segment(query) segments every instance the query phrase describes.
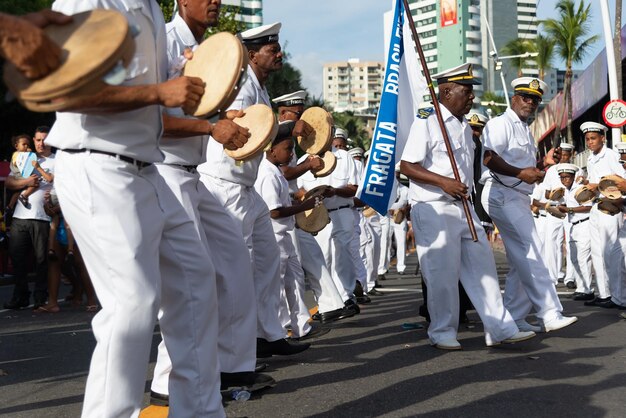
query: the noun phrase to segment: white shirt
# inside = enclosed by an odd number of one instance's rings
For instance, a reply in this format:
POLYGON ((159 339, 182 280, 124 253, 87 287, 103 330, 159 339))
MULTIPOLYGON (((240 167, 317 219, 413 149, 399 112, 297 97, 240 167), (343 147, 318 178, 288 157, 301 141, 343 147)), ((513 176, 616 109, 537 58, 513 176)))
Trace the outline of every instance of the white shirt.
MULTIPOLYGON (((508 107, 503 114, 489 121, 486 125, 483 132, 484 149, 494 151, 510 165, 520 168, 536 167, 536 154, 537 150, 534 139, 526 122, 521 121, 515 112, 508 107)), ((501 174, 491 172, 491 170, 485 170, 480 181, 483 185, 487 181, 494 181, 492 175, 496 176, 504 185, 511 187, 515 186, 513 189, 525 194, 531 194, 534 186, 520 181, 519 179, 501 174)))
MULTIPOLYGON (((308 191, 320 185, 328 185, 335 188, 340 188, 349 185, 353 185, 358 186, 357 170, 354 159, 348 155, 347 151, 333 148, 332 150, 337 160, 337 165, 331 174, 327 176, 316 178, 309 170, 298 179, 298 187, 308 191)), ((353 197, 347 197, 333 196, 324 200, 324 204, 329 210, 347 206, 353 207, 353 197)), ((299 163, 309 156, 305 155, 298 160, 299 163)))
MULTIPOLYGON (((575 198, 575 192, 583 185, 577 184, 573 184, 570 190, 565 189, 565 193, 563 199, 565 205, 569 208, 574 208, 584 206, 592 207, 592 201, 582 205, 578 203, 575 198)), ((581 220, 589 218, 590 215, 588 211, 587 213, 576 213, 568 214, 567 220, 571 223, 577 222, 581 220)))
MULTIPOLYGON (((50 183, 43 179, 37 170, 34 170, 33 173, 38 175, 40 180, 39 186, 28 198, 29 204, 29 208, 25 207, 20 201, 16 204, 13 218, 50 221, 50 217, 44 211, 45 194, 52 189, 54 183, 50 183)), ((39 157, 38 161, 43 170, 50 174, 54 174, 55 160, 55 155, 53 153, 48 157, 39 157)))
MULTIPOLYGON (((554 165, 549 167, 546 171, 543 181, 537 186, 540 190, 536 191, 533 191, 533 198, 537 194, 541 193, 541 199, 536 199, 547 203, 547 199, 545 197, 545 192, 564 187, 561 181, 560 176, 557 170, 558 165, 554 165)), ((575 175, 574 179, 578 179, 580 177, 585 177, 584 171, 580 168, 575 175)))
MULTIPOLYGON (((291 200, 289 196, 289 185, 281 170, 264 157, 260 164, 258 172, 258 176, 254 185, 255 189, 263 199, 267 205, 270 211, 279 208, 292 206, 291 200)), ((276 235, 283 234, 291 230, 295 227, 295 216, 276 218, 271 219, 274 232, 276 235)))
POLYGON ((597 184, 603 176, 614 174, 626 178, 626 171, 619 162, 620 154, 613 150, 606 147, 606 144, 598 154, 591 153, 588 157, 587 167, 589 183, 597 184))
MULTIPOLYGON (((204 162, 209 135, 200 135, 200 136, 180 138, 165 137, 161 139, 160 147, 164 155, 164 162, 168 164, 189 165, 197 165, 204 162)), ((177 13, 172 21, 166 25, 168 62, 171 64, 179 59, 186 48, 193 49, 197 44, 195 37, 182 17, 177 13)), ((169 115, 180 118, 194 118, 191 116, 185 115, 181 108, 169 108, 165 110, 169 115)), ((174 78, 179 74, 168 74, 168 78, 174 78)))
MULTIPOLYGON (((202 164, 198 167, 198 171, 203 174, 209 175, 220 179, 250 187, 254 185, 256 179, 259 166, 264 157, 264 153, 260 152, 257 156, 243 162, 239 163, 225 153, 223 145, 211 138, 208 144, 206 158, 206 162, 202 164)), ((228 110, 244 110, 252 105, 261 103, 271 107, 271 103, 266 88, 261 86, 251 66, 249 66, 247 72, 248 78, 242 86, 240 91, 235 100, 228 110)))
MULTIPOLYGON (((401 159, 410 163, 418 163, 425 169, 445 177, 454 178, 453 171, 440 127, 437 120, 436 114, 432 114, 427 118, 415 118, 401 159)), ((457 165, 461 182, 468 186, 468 192, 471 192, 473 185, 473 166, 475 145, 473 141, 471 128, 465 119, 460 120, 452 114, 445 106, 441 105, 442 116, 446 127, 457 165)), ((446 201, 456 200, 437 186, 416 182, 411 179, 408 196, 410 201, 415 202, 446 201)))
MULTIPOLYGON (((162 129, 161 106, 153 105, 130 111, 111 113, 87 114, 68 112, 58 112, 56 121, 46 140, 47 144, 62 149, 91 149, 124 155, 145 162, 158 162, 163 160, 163 156, 158 147, 162 129)), ((167 68, 165 25, 161 11, 156 2, 145 0, 57 0, 53 5, 54 10, 70 15, 97 8, 114 9, 123 13, 131 25, 136 25, 141 29, 139 35, 134 38, 136 52, 131 63, 126 81, 122 84, 126 86, 152 84, 165 81, 167 68)))
POLYGON ((398 210, 404 208, 408 203, 408 198, 409 188, 404 185, 398 181, 396 181, 396 198, 395 202, 391 205, 390 210, 398 210))

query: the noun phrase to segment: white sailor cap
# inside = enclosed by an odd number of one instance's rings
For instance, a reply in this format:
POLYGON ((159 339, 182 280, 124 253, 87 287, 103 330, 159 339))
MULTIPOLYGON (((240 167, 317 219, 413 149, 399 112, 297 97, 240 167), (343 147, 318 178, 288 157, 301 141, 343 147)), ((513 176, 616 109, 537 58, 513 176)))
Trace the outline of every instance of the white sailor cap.
POLYGON ((365 151, 363 155, 364 155, 365 158, 368 158, 370 154, 370 149, 369 149, 365 151))
POLYGON ((471 63, 465 63, 458 66, 446 70, 432 76, 433 79, 437 81, 438 85, 451 82, 459 84, 472 85, 476 85, 481 84, 480 80, 473 75, 473 68, 471 63))
POLYGON ((362 148, 358 147, 355 147, 348 150, 348 155, 354 158, 355 157, 362 157, 364 153, 364 151, 362 148))
POLYGON ((514 90, 514 94, 525 95, 537 96, 541 99, 543 95, 548 89, 548 85, 544 81, 537 78, 531 77, 520 77, 513 80, 511 84, 514 90))
POLYGON ((614 145, 615 150, 619 153, 622 154, 622 153, 626 153, 626 142, 616 142, 614 145))
POLYGON ((305 90, 300 90, 295 92, 286 94, 282 96, 276 98, 271 101, 277 106, 289 107, 290 106, 304 105, 306 99, 307 93, 305 90))
POLYGON ((466 119, 467 119, 470 126, 484 127, 487 123, 488 119, 485 115, 476 111, 471 111, 466 115, 466 119))
POLYGON ((279 22, 271 24, 265 25, 250 29, 239 33, 239 37, 244 44, 255 45, 262 45, 274 43, 279 41, 279 34, 282 24, 279 22))
POLYGON ((580 129, 584 134, 588 132, 599 132, 603 135, 605 134, 608 129, 607 127, 599 123, 593 122, 586 122, 581 125, 580 129))
POLYGON ((346 131, 344 129, 337 127, 335 127, 334 138, 342 138, 345 140, 347 140, 348 136, 346 131))
POLYGON ((563 142, 559 144, 559 146, 563 152, 564 151, 573 152, 574 150, 574 146, 575 145, 563 142))
POLYGON ((401 162, 398 162, 395 166, 395 172, 400 172, 400 168, 401 162))
POLYGON ((561 173, 576 174, 579 170, 580 168, 576 165, 568 163, 561 163, 556 166, 556 169, 559 174, 561 173))

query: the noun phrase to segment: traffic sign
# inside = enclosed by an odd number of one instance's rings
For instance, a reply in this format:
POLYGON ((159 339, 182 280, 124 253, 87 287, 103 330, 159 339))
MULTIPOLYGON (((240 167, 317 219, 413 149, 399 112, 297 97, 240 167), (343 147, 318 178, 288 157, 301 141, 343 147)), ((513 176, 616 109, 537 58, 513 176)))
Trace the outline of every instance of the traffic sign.
POLYGON ((608 101, 603 110, 603 114, 604 122, 610 127, 615 128, 619 128, 626 125, 626 102, 620 99, 608 101))

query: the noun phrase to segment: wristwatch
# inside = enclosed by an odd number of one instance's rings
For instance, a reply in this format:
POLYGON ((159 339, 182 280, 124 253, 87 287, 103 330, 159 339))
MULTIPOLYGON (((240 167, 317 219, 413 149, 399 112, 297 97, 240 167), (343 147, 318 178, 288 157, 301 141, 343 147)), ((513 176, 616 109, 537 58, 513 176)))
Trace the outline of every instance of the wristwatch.
POLYGON ((573 208, 568 208, 568 212, 569 214, 573 214, 574 213, 573 208))

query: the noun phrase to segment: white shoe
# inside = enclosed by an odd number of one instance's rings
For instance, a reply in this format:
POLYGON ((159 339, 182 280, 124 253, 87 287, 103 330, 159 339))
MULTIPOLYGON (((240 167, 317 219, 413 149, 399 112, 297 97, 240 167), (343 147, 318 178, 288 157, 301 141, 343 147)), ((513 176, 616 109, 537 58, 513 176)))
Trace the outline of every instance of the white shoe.
POLYGON ((536 333, 532 331, 519 331, 509 338, 503 340, 499 342, 492 343, 486 345, 489 347, 496 346, 502 344, 512 344, 530 339, 536 336, 536 333))
POLYGON ((462 350, 462 346, 461 345, 457 340, 453 339, 447 339, 449 340, 444 340, 434 344, 432 345, 436 348, 444 350, 462 350))
POLYGON ((519 331, 526 332, 536 332, 534 333, 542 332, 542 328, 538 326, 536 326, 529 324, 526 320, 522 319, 520 320, 516 320, 515 322, 519 330, 519 331))
POLYGON ((543 323, 543 329, 547 332, 554 331, 563 328, 572 324, 576 322, 579 319, 575 316, 571 317, 566 317, 559 314, 558 316, 551 320, 543 323))

